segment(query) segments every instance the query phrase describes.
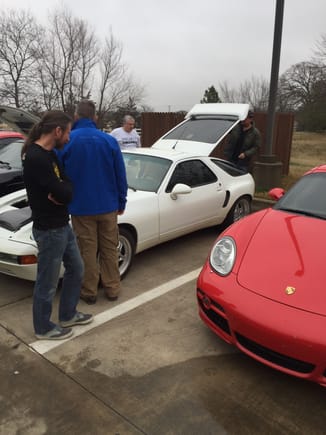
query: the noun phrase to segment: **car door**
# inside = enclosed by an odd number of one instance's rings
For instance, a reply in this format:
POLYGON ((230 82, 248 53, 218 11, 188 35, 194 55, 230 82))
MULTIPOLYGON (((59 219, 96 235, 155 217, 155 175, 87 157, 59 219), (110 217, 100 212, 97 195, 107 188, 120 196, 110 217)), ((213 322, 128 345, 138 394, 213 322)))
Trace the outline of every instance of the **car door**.
POLYGON ((222 181, 218 179, 217 175, 209 168, 203 160, 197 158, 179 162, 175 167, 165 186, 159 194, 160 226, 160 235, 161 241, 166 240, 202 228, 215 224, 220 213, 225 197, 225 193, 222 181), (179 183, 187 185, 191 188, 191 192, 186 194, 179 194, 175 200, 171 196, 171 192, 174 186, 179 183))

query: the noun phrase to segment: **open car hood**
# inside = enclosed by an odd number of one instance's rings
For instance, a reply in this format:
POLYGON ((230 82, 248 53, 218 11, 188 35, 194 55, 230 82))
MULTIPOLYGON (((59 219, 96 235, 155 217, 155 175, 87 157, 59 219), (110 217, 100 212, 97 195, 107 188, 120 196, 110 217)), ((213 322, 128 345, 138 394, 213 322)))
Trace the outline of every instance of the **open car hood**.
POLYGON ((197 104, 187 113, 186 118, 193 116, 200 115, 215 115, 232 116, 240 120, 243 120, 247 117, 249 109, 249 104, 225 103, 207 103, 205 104, 197 104))
POLYGON ((34 124, 39 121, 38 117, 21 109, 5 106, 0 105, 0 129, 5 130, 11 130, 20 132, 27 135, 29 131, 34 124))
POLYGON ((173 149, 180 151, 197 155, 206 156, 210 155, 237 123, 246 118, 249 108, 249 104, 239 104, 210 103, 206 104, 196 104, 187 114, 184 121, 172 129, 153 144, 151 148, 162 149, 173 149))
POLYGON ((326 221, 320 219, 287 213, 271 209, 261 221, 253 235, 242 260, 238 273, 238 281, 240 285, 262 296, 293 307, 326 316, 325 282, 326 278, 325 259, 326 233, 326 221))

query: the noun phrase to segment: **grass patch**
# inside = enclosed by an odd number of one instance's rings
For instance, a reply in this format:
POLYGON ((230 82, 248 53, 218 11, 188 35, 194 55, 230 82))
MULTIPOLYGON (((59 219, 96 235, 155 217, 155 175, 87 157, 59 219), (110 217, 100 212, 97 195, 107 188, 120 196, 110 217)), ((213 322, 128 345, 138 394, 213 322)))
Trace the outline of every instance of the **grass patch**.
MULTIPOLYGON (((277 187, 282 187, 287 190, 306 172, 310 169, 321 164, 326 164, 326 132, 321 133, 307 132, 294 132, 293 136, 289 169, 289 174, 282 177, 281 186, 274 186, 277 187)), ((270 199, 266 191, 256 191, 255 196, 266 199, 270 199)))

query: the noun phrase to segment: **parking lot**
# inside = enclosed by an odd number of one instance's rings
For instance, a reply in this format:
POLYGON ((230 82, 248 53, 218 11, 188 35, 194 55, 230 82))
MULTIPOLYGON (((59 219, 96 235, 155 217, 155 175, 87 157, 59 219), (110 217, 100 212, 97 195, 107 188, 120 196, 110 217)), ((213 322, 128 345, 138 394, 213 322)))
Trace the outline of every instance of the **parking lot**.
POLYGON ((91 324, 75 328, 76 336, 63 342, 34 341, 31 310, 33 283, 0 275, 0 372, 1 380, 0 403, 0 434, 19 434, 229 434, 325 434, 326 413, 325 408, 326 390, 320 386, 290 377, 261 365, 218 339, 198 318, 196 300, 196 277, 217 234, 215 227, 164 244, 136 256, 132 269, 122 283, 122 295, 116 303, 108 302, 101 291, 96 305, 90 306, 81 301, 78 309, 95 314, 95 321, 91 324))

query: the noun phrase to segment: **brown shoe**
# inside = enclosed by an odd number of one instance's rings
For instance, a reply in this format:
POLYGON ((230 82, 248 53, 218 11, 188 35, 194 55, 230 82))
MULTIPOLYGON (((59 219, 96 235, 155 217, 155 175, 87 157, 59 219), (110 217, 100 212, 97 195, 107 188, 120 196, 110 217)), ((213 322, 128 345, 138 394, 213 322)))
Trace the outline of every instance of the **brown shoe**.
POLYGON ((117 289, 106 288, 105 291, 106 296, 109 301, 116 301, 118 298, 118 294, 119 290, 117 289))
POLYGON ((106 295, 106 296, 109 301, 113 301, 112 302, 117 300, 118 298, 118 296, 112 296, 106 295))
POLYGON ((87 304, 91 305, 96 303, 97 299, 97 297, 95 296, 90 296, 82 295, 81 293, 80 298, 80 299, 87 303, 87 304))

